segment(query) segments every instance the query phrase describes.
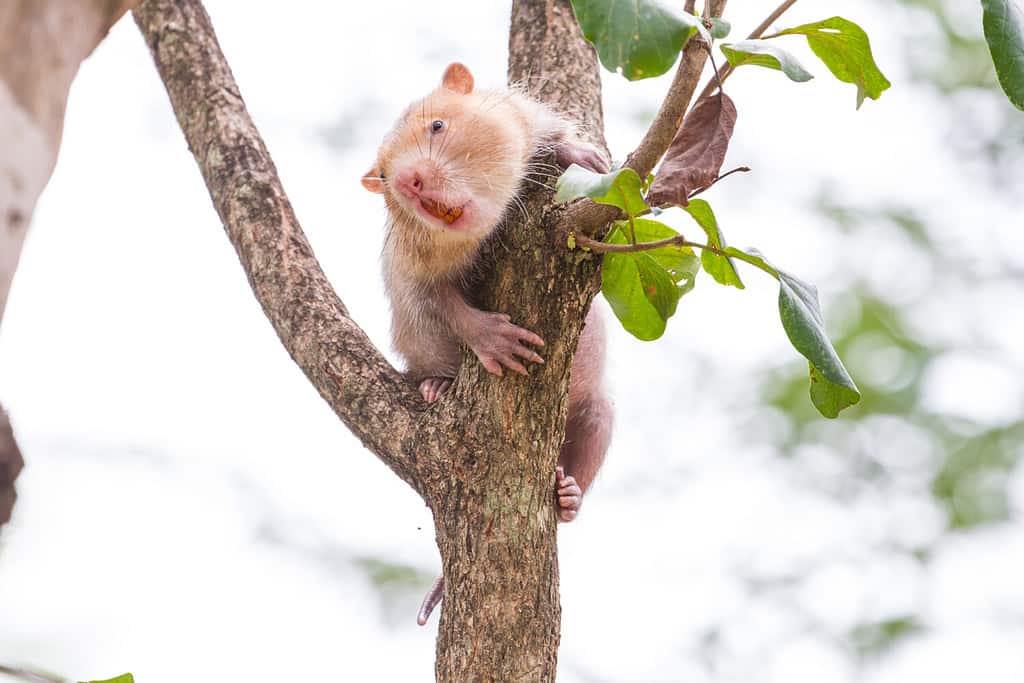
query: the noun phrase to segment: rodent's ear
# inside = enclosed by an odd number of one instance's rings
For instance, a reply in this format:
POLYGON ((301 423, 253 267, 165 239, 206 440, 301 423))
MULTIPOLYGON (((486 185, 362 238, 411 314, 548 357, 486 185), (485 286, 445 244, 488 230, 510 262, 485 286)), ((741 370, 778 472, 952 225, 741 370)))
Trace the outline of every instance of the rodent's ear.
POLYGON ((384 193, 384 182, 381 172, 378 167, 373 167, 361 178, 361 182, 364 188, 375 193, 384 193))
POLYGON ((457 62, 449 65, 446 69, 442 78, 442 87, 451 91, 462 94, 467 94, 472 92, 474 85, 474 79, 468 68, 462 64, 457 62))

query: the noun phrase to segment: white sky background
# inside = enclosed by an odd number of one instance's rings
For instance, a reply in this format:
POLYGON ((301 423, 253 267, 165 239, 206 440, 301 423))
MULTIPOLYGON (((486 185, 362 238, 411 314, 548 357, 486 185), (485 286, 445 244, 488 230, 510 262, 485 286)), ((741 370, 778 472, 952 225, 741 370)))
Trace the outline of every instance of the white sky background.
MULTIPOLYGON (((420 590, 382 599, 353 560, 371 556, 436 572, 439 564, 429 511, 341 425, 287 356, 256 304, 187 149, 143 41, 130 19, 122 21, 83 67, 72 91, 60 162, 36 213, 0 337, 0 400, 9 410, 26 459, 15 517, 0 539, 0 662, 33 664, 83 680, 132 671, 140 683, 188 680, 432 680, 436 619, 425 629, 413 623, 420 590)), ((809 474, 780 461, 768 447, 751 450, 724 418, 753 368, 792 357, 775 312, 775 285, 750 271, 744 293, 701 282, 658 343, 642 344, 613 325, 608 379, 618 406, 617 431, 608 462, 578 521, 560 529, 563 617, 560 681, 601 681, 1014 681, 1024 676, 1024 535, 1018 522, 943 541, 929 570, 877 551, 878 538, 931 539, 942 530, 933 505, 910 496, 877 496, 852 508, 800 479, 838 466, 835 452, 807 458, 809 474), (901 613, 922 605, 932 629, 860 671, 839 637, 859 622, 901 613), (785 576, 797 569, 812 576, 793 590, 755 597, 739 576, 785 576)), ((243 3, 207 2, 225 52, 317 256, 356 320, 386 349, 388 317, 378 269, 384 206, 357 182, 401 107, 433 86, 449 60, 470 64, 482 86, 504 83, 508 2, 243 3)), ((741 115, 727 165, 750 164, 756 173, 731 179, 707 194, 732 244, 761 246, 774 260, 820 286, 826 310, 845 282, 830 275, 841 259, 865 259, 876 267, 879 291, 914 293, 931 264, 915 262, 906 248, 877 249, 886 226, 840 244, 806 205, 826 177, 846 199, 872 207, 900 199, 925 209, 972 260, 996 252, 1021 264, 1020 215, 1008 196, 994 194, 978 171, 957 163, 934 95, 907 83, 893 22, 873 3, 805 2, 786 15, 787 26, 842 13, 865 27, 893 89, 854 112, 854 87, 834 81, 802 46, 792 45, 819 79, 800 86, 771 71, 745 69, 729 81, 741 115), (964 239, 964 225, 986 224, 986 242, 964 239)), ((945 410, 998 422, 1021 414, 1023 317, 1008 288, 970 301, 951 292, 925 333, 953 338, 984 328, 986 355, 951 357, 930 379, 931 399, 945 410)), ((668 84, 665 78, 633 84, 608 76, 605 103, 609 143, 619 160, 632 148, 668 84)), ((734 34, 746 33, 774 3, 734 3, 734 34)), ((1024 504, 1024 474, 1015 483, 1016 520, 1024 504)))

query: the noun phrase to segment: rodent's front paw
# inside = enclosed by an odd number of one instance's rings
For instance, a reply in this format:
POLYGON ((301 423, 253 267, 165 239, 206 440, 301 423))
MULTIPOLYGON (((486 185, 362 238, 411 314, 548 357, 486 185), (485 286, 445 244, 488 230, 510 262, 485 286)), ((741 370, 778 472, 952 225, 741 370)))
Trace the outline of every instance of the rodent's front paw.
POLYGON ((544 346, 544 341, 539 336, 528 330, 510 322, 510 315, 497 313, 483 313, 479 320, 474 334, 468 344, 488 372, 501 376, 503 372, 503 366, 520 374, 526 375, 527 371, 520 359, 540 363, 544 362, 541 356, 525 344, 544 346))
POLYGON ((577 141, 564 141, 555 146, 556 163, 563 168, 567 168, 574 163, 597 173, 607 173, 611 165, 603 155, 594 147, 588 144, 577 141))

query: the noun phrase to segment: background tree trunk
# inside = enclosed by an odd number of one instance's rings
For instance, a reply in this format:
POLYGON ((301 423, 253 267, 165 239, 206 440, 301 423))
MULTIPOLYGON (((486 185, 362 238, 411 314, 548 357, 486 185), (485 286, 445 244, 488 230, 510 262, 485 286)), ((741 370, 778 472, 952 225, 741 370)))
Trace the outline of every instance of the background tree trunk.
MULTIPOLYGON (((59 148, 68 90, 82 60, 90 54, 116 20, 136 3, 132 0, 4 0, 0 5, 0 171, 0 325, 35 203, 52 173, 59 148)), ((22 466, 22 460, 7 417, 0 406, 0 524, 8 521, 15 498, 13 483, 22 466)))

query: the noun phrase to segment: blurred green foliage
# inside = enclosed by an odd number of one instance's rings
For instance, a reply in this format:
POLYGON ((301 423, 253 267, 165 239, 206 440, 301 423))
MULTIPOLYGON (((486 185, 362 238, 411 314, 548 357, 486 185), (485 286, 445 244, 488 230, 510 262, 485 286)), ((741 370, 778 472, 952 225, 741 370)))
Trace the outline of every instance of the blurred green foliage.
MULTIPOLYGON (((927 568, 936 547, 951 535, 968 534, 1014 519, 1007 488, 1011 476, 1022 464, 1024 453, 1024 417, 982 420, 941 412, 928 397, 928 372, 944 354, 965 353, 999 363, 999 351, 981 346, 970 334, 963 337, 972 341, 928 340, 919 333, 920 320, 913 317, 914 310, 940 291, 940 282, 960 282, 981 292, 986 283, 1010 284, 1024 300, 1024 280, 1018 270, 995 259, 981 268, 950 253, 946 231, 924 218, 929 207, 907 205, 870 208, 845 202, 835 188, 822 187, 814 209, 822 219, 821 229, 852 240, 872 226, 885 225, 903 234, 905 244, 931 261, 930 285, 916 299, 879 294, 867 267, 844 261, 842 268, 854 268, 848 289, 825 309, 847 313, 837 329, 831 329, 836 348, 860 386, 864 399, 835 423, 825 423, 807 403, 803 363, 790 363, 765 375, 762 397, 773 408, 771 418, 785 420, 786 428, 755 432, 775 434, 779 453, 799 464, 800 453, 838 453, 845 465, 841 484, 826 482, 822 487, 848 503, 898 482, 907 495, 931 501, 941 511, 945 529, 925 545, 890 546, 884 552, 899 553, 927 568), (884 363, 886 372, 872 372, 872 364, 884 363)), ((936 114, 937 125, 948 126, 948 140, 965 160, 981 161, 994 191, 1010 195, 1020 191, 1011 181, 1021 176, 1024 141, 1024 117, 1007 102, 997 84, 980 25, 965 25, 963 4, 938 0, 899 0, 920 40, 904 40, 905 61, 916 84, 932 91, 944 110, 936 114)), ((883 654, 899 642, 928 630, 926 615, 909 613, 857 625, 844 637, 849 650, 861 661, 883 654)), ((985 240, 986 225, 971 226, 971 239, 985 240)))

